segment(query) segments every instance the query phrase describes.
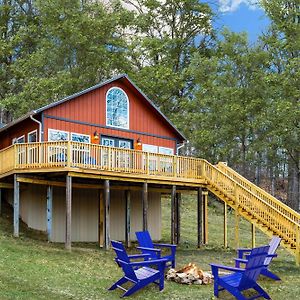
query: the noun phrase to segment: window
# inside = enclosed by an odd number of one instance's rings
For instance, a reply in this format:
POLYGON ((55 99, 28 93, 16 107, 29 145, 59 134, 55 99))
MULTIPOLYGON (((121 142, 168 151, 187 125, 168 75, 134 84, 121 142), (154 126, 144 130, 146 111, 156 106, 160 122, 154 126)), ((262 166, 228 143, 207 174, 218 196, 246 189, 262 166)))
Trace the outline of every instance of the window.
POLYGON ((174 149, 165 147, 159 147, 159 153, 162 154, 173 155, 174 153, 174 149))
POLYGON ((71 140, 75 142, 88 143, 90 143, 90 135, 81 134, 77 133, 71 133, 71 140))
POLYGON ((69 133, 65 131, 50 129, 48 129, 48 141, 68 141, 69 139, 69 133))
POLYGON ((142 151, 146 152, 157 153, 158 153, 158 146, 147 144, 143 144, 142 147, 142 151))
POLYGON ((109 89, 106 95, 106 125, 120 128, 129 129, 129 102, 128 98, 126 94, 122 89, 114 87, 114 88, 109 89))
POLYGON ((13 144, 25 143, 25 135, 21 136, 17 138, 14 138, 12 141, 13 144))
POLYGON ((125 140, 119 140, 119 148, 131 149, 132 148, 131 145, 131 141, 125 140))
POLYGON ((113 146, 115 146, 114 139, 106 138, 102 137, 101 144, 105 146, 115 147, 113 146))
POLYGON ((28 133, 28 143, 32 143, 37 142, 37 130, 35 130, 33 131, 28 133))

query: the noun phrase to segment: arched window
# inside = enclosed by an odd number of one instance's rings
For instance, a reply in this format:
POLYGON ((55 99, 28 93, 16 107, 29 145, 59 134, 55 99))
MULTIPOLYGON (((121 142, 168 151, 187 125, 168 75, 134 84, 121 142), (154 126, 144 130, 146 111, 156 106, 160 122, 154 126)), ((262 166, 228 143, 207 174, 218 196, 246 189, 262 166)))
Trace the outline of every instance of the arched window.
POLYGON ((129 102, 128 98, 126 94, 122 89, 116 87, 112 87, 114 88, 109 89, 106 95, 106 125, 109 126, 117 127, 127 129, 129 129, 129 102))

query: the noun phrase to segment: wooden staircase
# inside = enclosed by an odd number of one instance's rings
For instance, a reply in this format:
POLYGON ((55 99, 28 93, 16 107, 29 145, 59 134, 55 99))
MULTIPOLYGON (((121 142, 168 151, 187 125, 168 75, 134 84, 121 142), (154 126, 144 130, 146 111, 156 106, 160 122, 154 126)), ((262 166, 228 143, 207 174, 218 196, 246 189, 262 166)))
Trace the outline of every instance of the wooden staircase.
POLYGON ((207 187, 209 191, 237 211, 239 215, 243 217, 263 232, 269 236, 277 235, 283 239, 281 245, 285 247, 291 254, 295 256, 298 266, 300 262, 300 214, 290 208, 277 199, 249 181, 223 163, 219 163, 216 167, 204 160, 202 172, 203 177, 207 180, 207 187))

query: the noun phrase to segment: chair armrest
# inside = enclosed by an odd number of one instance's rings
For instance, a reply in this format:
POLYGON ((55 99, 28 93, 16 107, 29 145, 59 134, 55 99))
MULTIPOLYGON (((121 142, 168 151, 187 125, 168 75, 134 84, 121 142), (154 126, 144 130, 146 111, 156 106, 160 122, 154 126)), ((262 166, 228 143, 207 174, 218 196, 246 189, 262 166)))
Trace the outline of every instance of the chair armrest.
POLYGON ((249 254, 250 253, 252 249, 246 248, 240 248, 236 250, 238 251, 237 252, 238 258, 244 258, 242 257, 246 254, 249 254))
POLYGON ((165 265, 167 261, 167 259, 155 259, 157 260, 152 260, 136 262, 130 262, 129 265, 134 266, 140 266, 155 265, 153 264, 158 265, 165 265))
POLYGON ((176 248, 177 246, 178 245, 171 244, 167 244, 153 243, 154 246, 163 247, 172 248, 176 248))
POLYGON ((245 270, 245 269, 233 267, 221 265, 215 264, 210 264, 213 269, 222 269, 235 272, 244 272, 245 270))
POLYGON ((150 259, 151 255, 147 253, 143 253, 145 254, 138 254, 128 255, 129 259, 130 259, 144 258, 142 257, 147 258, 149 257, 150 259))
POLYGON ((238 268, 239 268, 241 263, 244 263, 245 264, 249 261, 247 259, 235 258, 234 257, 235 263, 235 267, 238 268))
POLYGON ((142 247, 137 247, 137 249, 151 252, 155 252, 160 253, 161 251, 161 249, 152 248, 142 247))
POLYGON ((268 254, 267 257, 275 257, 279 256, 275 253, 276 254, 268 254))

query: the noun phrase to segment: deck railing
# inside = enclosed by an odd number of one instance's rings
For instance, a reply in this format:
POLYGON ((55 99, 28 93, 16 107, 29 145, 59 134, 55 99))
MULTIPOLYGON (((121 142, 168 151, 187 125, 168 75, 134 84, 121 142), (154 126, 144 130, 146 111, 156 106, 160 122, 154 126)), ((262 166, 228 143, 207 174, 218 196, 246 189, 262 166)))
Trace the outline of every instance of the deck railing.
POLYGON ((217 166, 219 170, 220 170, 235 181, 237 182, 246 189, 261 199, 268 203, 282 213, 287 216, 295 222, 300 225, 300 214, 295 211, 274 197, 245 178, 222 162, 220 162, 217 166))
POLYGON ((139 174, 190 179, 199 179, 203 177, 201 173, 203 160, 190 157, 185 157, 152 153, 127 149, 103 146, 99 145, 67 141, 65 142, 51 142, 33 143, 17 144, 0 152, 0 158, 5 166, 0 167, 0 173, 14 169, 23 169, 52 168, 67 167, 106 171, 127 173, 128 174, 139 174), (5 162, 7 157, 9 157, 8 163, 5 162))
POLYGON ((17 144, 0 151, 0 175, 15 169, 39 169, 44 168, 48 169, 63 168, 79 168, 102 171, 116 172, 137 175, 147 175, 155 177, 176 178, 183 181, 187 179, 196 182, 200 179, 206 180, 209 187, 215 188, 231 200, 236 209, 246 212, 254 219, 266 225, 272 232, 281 236, 295 249, 296 255, 300 256, 300 220, 298 214, 275 198, 263 191, 231 169, 224 166, 214 166, 205 160, 195 158, 151 153, 139 151, 66 141, 68 142, 47 142, 39 143, 17 144))
POLYGON ((242 178, 237 178, 229 175, 215 166, 204 160, 203 162, 204 166, 204 170, 203 174, 209 185, 214 186, 225 195, 233 200, 236 209, 241 209, 250 215, 254 219, 258 220, 265 225, 275 233, 281 236, 291 245, 294 245, 300 252, 300 223, 297 217, 299 215, 296 211, 292 216, 291 213, 292 209, 282 209, 286 206, 275 198, 270 201, 264 197, 262 197, 257 193, 247 189, 245 185, 240 183, 242 178))

